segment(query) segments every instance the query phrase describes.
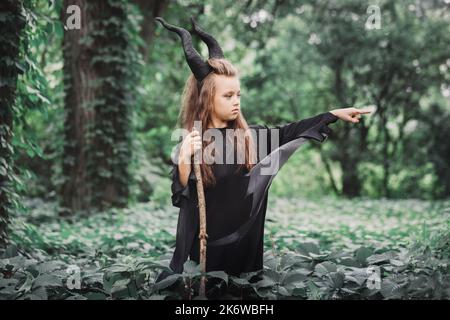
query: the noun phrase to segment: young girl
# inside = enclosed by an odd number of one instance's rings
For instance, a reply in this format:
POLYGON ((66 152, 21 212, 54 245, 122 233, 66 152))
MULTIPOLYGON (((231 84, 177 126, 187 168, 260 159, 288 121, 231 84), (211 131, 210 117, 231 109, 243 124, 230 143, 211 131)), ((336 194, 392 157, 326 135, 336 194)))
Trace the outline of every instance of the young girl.
MULTIPOLYGON (((214 149, 226 159, 244 159, 239 163, 226 161, 210 164, 201 161, 200 165, 205 196, 206 208, 206 227, 208 238, 206 254, 206 272, 222 270, 231 275, 238 275, 243 272, 257 271, 263 269, 264 226, 268 195, 267 190, 271 180, 254 178, 258 173, 252 171, 265 155, 278 148, 290 154, 297 148, 293 141, 302 138, 311 138, 322 142, 332 131, 326 126, 340 119, 355 123, 359 122, 360 115, 370 111, 361 111, 355 108, 336 109, 305 119, 278 126, 269 127, 265 125, 247 125, 240 102, 240 84, 238 70, 225 58, 214 38, 205 32, 192 20, 194 30, 209 47, 210 58, 202 65, 197 52, 193 49, 189 32, 184 29, 167 24, 163 19, 157 18, 166 28, 177 33, 182 40, 187 61, 193 72, 189 77, 184 88, 182 107, 179 121, 182 128, 189 131, 180 144, 171 174, 172 182, 172 204, 180 208, 177 229, 175 250, 170 265, 171 270, 180 274, 183 270, 183 265, 188 258, 199 263, 199 214, 195 175, 191 163, 191 158, 196 152, 205 151, 209 144, 221 137, 224 142, 222 147, 214 149), (246 136, 236 144, 231 143, 227 131, 233 133, 236 129, 247 130, 253 129, 256 134, 246 136), (198 130, 193 129, 196 120, 201 124, 202 130, 216 130, 215 140, 204 138, 198 130), (251 196, 249 196, 249 181, 256 181, 252 186, 251 196)), ((289 156, 282 156, 280 161, 282 166, 289 156)))

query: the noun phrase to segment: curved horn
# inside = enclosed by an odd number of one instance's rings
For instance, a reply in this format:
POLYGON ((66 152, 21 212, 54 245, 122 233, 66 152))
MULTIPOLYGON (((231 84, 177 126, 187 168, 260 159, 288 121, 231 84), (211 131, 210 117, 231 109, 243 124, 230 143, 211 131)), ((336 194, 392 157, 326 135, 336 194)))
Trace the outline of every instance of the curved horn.
POLYGON ((202 81, 211 71, 212 69, 209 64, 204 61, 198 52, 194 48, 192 43, 192 39, 191 35, 186 29, 169 24, 160 17, 156 17, 155 20, 159 22, 167 29, 178 34, 181 39, 183 48, 185 55, 186 60, 189 66, 195 77, 198 81, 202 81))
POLYGON ((204 43, 208 46, 209 54, 209 58, 224 58, 224 55, 222 50, 217 41, 214 37, 203 30, 200 27, 195 21, 193 17, 191 15, 191 19, 192 25, 195 31, 200 37, 204 43))

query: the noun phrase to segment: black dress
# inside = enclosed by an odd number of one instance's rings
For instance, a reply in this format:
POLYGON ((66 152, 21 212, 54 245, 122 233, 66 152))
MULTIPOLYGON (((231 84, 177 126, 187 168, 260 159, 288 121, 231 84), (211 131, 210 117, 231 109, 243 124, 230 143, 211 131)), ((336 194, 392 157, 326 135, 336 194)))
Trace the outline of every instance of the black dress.
MULTIPOLYGON (((250 173, 245 169, 237 173, 238 164, 213 164, 213 171, 217 182, 213 187, 205 188, 206 212, 208 243, 206 254, 206 272, 222 270, 231 275, 238 275, 242 272, 256 271, 263 269, 264 226, 268 197, 267 190, 271 182, 255 174, 251 179, 250 173), (223 245, 211 245, 217 239, 225 240, 223 245), (248 196, 250 188, 257 197, 248 196)), ((186 186, 182 186, 179 180, 178 165, 174 164, 171 171, 172 183, 172 204, 180 209, 177 227, 175 250, 170 264, 172 271, 180 274, 183 270, 183 264, 189 258, 199 263, 199 218, 195 176, 193 168, 186 186)), ((280 162, 280 167, 298 147, 297 141, 301 138, 313 139, 323 142, 332 131, 327 125, 337 121, 338 117, 329 112, 325 112, 313 117, 279 126, 269 127, 265 125, 250 125, 251 129, 259 130, 264 129, 269 133, 278 128, 279 146, 283 151, 280 162)), ((269 154, 273 149, 269 138, 266 147, 269 154)), ((220 128, 221 132, 225 133, 226 128, 220 128)), ((260 144, 258 138, 257 149, 260 144)), ((258 161, 262 159, 258 156, 258 161)))

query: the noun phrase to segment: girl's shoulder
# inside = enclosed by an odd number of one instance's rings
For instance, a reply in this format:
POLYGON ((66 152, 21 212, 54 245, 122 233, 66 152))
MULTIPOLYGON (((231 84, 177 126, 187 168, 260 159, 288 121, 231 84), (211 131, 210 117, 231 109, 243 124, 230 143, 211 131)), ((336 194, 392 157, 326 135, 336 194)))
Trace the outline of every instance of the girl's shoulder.
POLYGON ((267 129, 268 127, 268 126, 261 124, 249 124, 249 128, 252 129, 258 130, 261 129, 267 129))

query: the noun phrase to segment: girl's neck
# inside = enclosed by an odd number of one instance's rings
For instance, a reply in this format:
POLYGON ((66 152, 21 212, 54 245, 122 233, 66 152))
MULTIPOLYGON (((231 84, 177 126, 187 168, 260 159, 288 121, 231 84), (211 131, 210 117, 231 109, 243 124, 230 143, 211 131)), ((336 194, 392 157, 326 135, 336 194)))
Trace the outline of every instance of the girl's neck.
POLYGON ((208 128, 227 128, 228 126, 228 121, 223 121, 215 119, 212 119, 210 125, 209 124, 208 128))

